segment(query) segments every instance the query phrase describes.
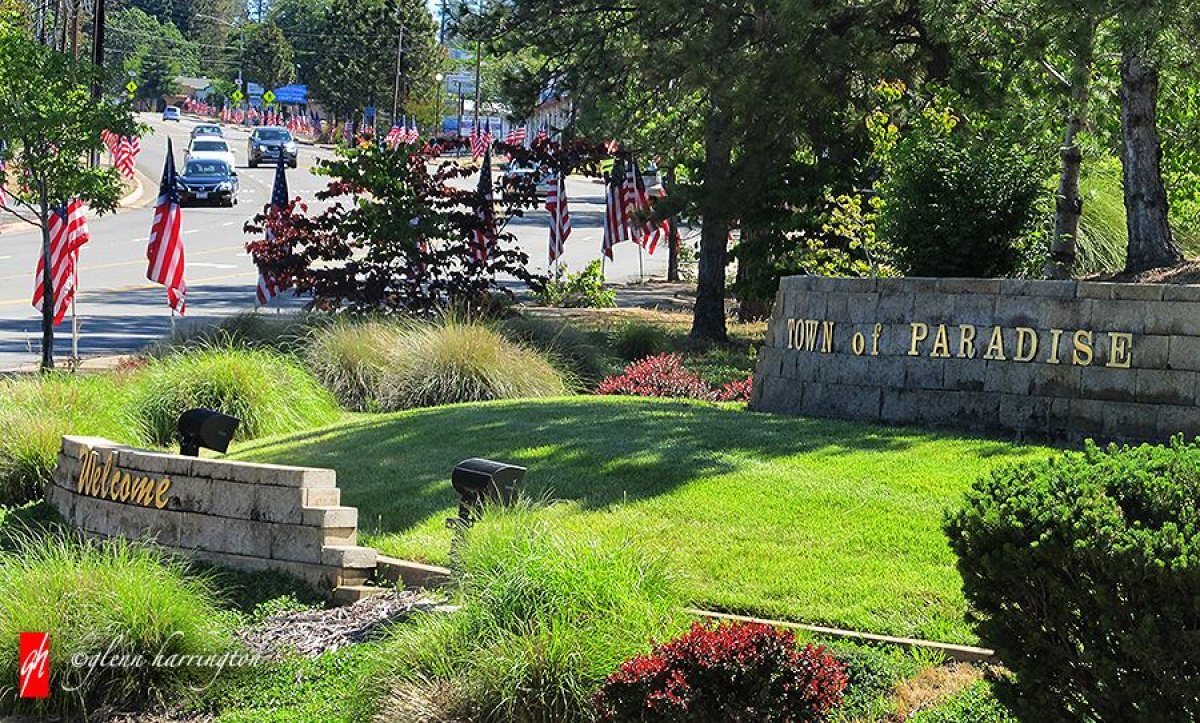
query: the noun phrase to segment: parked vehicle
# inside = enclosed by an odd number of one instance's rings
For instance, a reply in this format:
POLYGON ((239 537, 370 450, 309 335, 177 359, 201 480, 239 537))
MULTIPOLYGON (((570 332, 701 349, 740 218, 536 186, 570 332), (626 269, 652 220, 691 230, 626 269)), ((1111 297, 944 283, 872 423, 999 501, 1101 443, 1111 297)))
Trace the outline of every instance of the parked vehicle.
POLYGON ((213 136, 223 138, 223 130, 219 125, 203 123, 197 125, 192 129, 191 134, 192 139, 203 136, 213 136))
POLYGON ((255 168, 261 163, 277 163, 279 156, 283 154, 285 162, 292 168, 296 168, 298 163, 298 148, 295 140, 287 129, 273 126, 265 126, 257 128, 252 132, 248 142, 248 163, 251 168, 255 168))
POLYGON ((224 161, 232 170, 236 165, 236 160, 232 148, 225 139, 208 136, 201 136, 192 140, 185 155, 185 161, 207 159, 224 161))
POLYGON ((536 184, 536 194, 543 197, 549 193, 550 187, 549 178, 540 168, 538 164, 523 164, 513 161, 502 166, 503 176, 503 187, 507 190, 516 191, 531 184, 536 184))
POLYGON ((238 201, 239 183, 237 174, 233 167, 221 159, 209 158, 191 158, 186 162, 182 173, 176 178, 181 204, 204 202, 212 202, 229 207, 236 205, 238 201))
POLYGON ((164 109, 162 117, 163 121, 172 121, 179 122, 181 119, 180 109, 175 106, 168 106, 164 109))

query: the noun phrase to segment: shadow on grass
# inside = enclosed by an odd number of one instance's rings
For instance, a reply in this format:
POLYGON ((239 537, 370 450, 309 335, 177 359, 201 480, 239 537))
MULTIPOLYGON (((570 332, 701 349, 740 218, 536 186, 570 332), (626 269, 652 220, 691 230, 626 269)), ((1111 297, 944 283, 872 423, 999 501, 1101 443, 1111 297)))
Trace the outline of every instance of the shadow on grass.
POLYGON ((876 427, 847 422, 758 414, 731 406, 691 402, 600 397, 450 406, 389 415, 352 417, 338 426, 240 446, 232 456, 245 460, 335 468, 344 504, 359 507, 362 530, 387 534, 408 530, 441 511, 450 512, 458 503, 448 479, 455 464, 468 457, 483 457, 530 467, 523 488, 533 498, 548 494, 592 509, 661 495, 690 482, 735 471, 748 459, 765 461, 804 454, 831 456, 902 451, 937 439, 959 439, 969 444, 974 455, 989 456, 1011 450, 1011 443, 917 430, 876 427))

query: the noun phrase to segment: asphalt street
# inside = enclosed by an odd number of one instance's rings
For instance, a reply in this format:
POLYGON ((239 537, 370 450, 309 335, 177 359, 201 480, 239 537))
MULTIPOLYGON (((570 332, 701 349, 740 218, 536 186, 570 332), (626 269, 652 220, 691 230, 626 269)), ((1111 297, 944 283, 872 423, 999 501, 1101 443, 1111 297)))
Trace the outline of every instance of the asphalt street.
MULTIPOLYGON (((133 206, 103 217, 88 217, 92 241, 81 250, 77 302, 80 356, 88 357, 131 352, 171 332, 172 319, 163 288, 146 281, 146 246, 166 150, 166 137, 173 140, 176 164, 180 165, 194 121, 163 123, 157 115, 145 114, 139 119, 149 125, 137 163, 145 189, 133 206)), ((274 167, 245 168, 247 131, 236 128, 225 129, 239 162, 240 202, 234 208, 186 207, 182 214, 188 293, 186 319, 175 319, 177 324, 207 323, 225 316, 255 308, 256 269, 244 249, 243 224, 269 201, 274 167)), ((41 232, 28 226, 10 226, 12 217, 0 211, 0 371, 28 365, 40 359, 40 315, 30 304, 41 232)), ((562 261, 575 271, 600 255, 604 210, 603 186, 588 179, 571 177, 567 185, 573 229, 562 261)), ((666 275, 666 252, 662 246, 655 255, 639 259, 638 248, 626 242, 615 248, 615 261, 606 264, 606 278, 616 284, 666 275)), ((547 273, 547 214, 542 208, 510 223, 535 273, 547 273)), ((314 162, 332 152, 301 145, 298 169, 288 171, 290 192, 312 201, 326 181, 310 173, 314 162)), ((55 354, 58 361, 69 357, 71 321, 69 316, 56 332, 55 354)), ((300 306, 304 300, 287 299, 285 306, 300 306)))

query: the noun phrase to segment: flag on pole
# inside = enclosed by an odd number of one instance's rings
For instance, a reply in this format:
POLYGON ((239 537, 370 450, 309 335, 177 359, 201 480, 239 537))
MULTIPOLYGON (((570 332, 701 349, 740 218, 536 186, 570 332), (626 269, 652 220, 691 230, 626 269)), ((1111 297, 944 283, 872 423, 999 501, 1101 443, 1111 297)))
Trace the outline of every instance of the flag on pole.
POLYGON ((406 141, 406 131, 397 125, 393 125, 384 138, 385 143, 392 148, 394 148, 406 141))
POLYGON ((565 183, 565 174, 560 174, 555 175, 550 181, 551 185, 546 199, 546 208, 549 213, 549 260, 552 264, 559 259, 563 252, 566 240, 571 232, 571 223, 568 209, 568 202, 565 183))
POLYGON ((415 144, 419 142, 419 132, 416 121, 414 116, 412 124, 407 130, 406 139, 408 144, 415 144))
POLYGON ((628 221, 622 191, 622 184, 624 176, 620 160, 616 160, 614 164, 612 173, 606 182, 605 205, 605 222, 602 240, 602 252, 609 260, 613 259, 612 247, 628 238, 628 221))
MULTIPOLYGON (((268 221, 266 225, 266 238, 269 243, 275 239, 270 223, 272 217, 288 206, 289 202, 289 193, 284 163, 283 154, 279 154, 271 198, 266 210, 268 221)), ((257 299, 260 306, 265 305, 287 288, 286 282, 273 274, 260 271, 257 289, 257 299)))
POLYGON ((120 173, 131 179, 134 177, 135 173, 134 169, 137 156, 140 152, 140 140, 136 137, 121 137, 116 146, 116 150, 114 154, 114 164, 120 173))
POLYGON ((667 235, 666 220, 657 225, 649 219, 651 208, 648 194, 635 159, 631 156, 626 165, 625 175, 622 181, 621 190, 622 201, 625 209, 625 221, 627 225, 627 237, 652 255, 659 241, 667 235))
POLYGON ((540 127, 534 139, 534 144, 542 143, 549 140, 549 135, 545 123, 543 123, 540 127))
POLYGON ((505 139, 505 143, 509 145, 523 145, 527 136, 527 130, 524 124, 520 126, 514 127, 510 129, 505 139))
POLYGON ((484 150, 483 163, 477 189, 479 206, 477 214, 480 223, 478 228, 473 230, 471 249, 472 258, 477 264, 482 265, 487 263, 490 249, 494 241, 495 231, 493 209, 494 200, 491 170, 491 152, 489 147, 484 150))
POLYGON ((184 280, 185 257, 181 236, 181 210, 171 141, 168 137, 166 157, 147 252, 148 264, 147 279, 166 287, 168 304, 182 316, 186 309, 186 284, 184 280))
MULTIPOLYGON (((74 198, 67 206, 53 209, 49 218, 51 277, 51 290, 54 306, 53 324, 57 327, 62 321, 75 295, 75 272, 79 249, 91 239, 81 201, 74 198)), ((32 303, 40 312, 43 308, 45 259, 43 254, 39 254, 32 303)))

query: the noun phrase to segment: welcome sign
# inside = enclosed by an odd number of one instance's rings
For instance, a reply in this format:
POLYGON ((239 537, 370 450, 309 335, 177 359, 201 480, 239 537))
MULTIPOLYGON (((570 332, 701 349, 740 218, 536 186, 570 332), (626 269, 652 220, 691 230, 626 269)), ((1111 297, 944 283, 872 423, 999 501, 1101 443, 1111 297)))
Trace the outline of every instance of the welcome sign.
POLYGON ((1088 437, 1127 441, 1160 440, 1177 433, 1200 434, 1200 376, 1200 287, 986 279, 837 279, 792 276, 782 281, 758 363, 751 407, 763 411, 849 418, 886 423, 914 423, 1077 442, 1088 437))

